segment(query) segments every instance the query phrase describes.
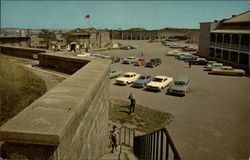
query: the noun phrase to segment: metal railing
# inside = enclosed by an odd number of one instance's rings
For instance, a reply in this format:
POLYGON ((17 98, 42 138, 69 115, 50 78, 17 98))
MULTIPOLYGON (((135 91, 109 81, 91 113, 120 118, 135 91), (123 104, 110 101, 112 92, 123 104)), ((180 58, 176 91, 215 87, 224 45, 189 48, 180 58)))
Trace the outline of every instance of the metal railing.
POLYGON ((169 159, 176 160, 181 160, 180 156, 168 132, 166 128, 163 128, 159 130, 149 134, 141 136, 138 136, 134 138, 134 152, 137 157, 141 160, 171 160, 169 159))
POLYGON ((134 143, 135 131, 134 129, 131 129, 127 127, 123 126, 122 125, 119 129, 119 138, 120 150, 118 158, 118 160, 120 160, 120 158, 122 151, 122 146, 125 145, 132 147, 133 147, 134 143))

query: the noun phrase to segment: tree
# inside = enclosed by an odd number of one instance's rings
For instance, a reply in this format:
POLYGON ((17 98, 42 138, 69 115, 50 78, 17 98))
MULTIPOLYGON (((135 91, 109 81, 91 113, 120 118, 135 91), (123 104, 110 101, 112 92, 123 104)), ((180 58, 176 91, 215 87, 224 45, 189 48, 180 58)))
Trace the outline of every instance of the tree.
POLYGON ((57 40, 56 37, 55 33, 52 32, 48 30, 44 29, 43 30, 42 28, 41 33, 39 33, 39 38, 42 38, 43 40, 44 41, 40 41, 40 43, 45 44, 45 45, 48 50, 52 41, 56 41, 57 40))
POLYGON ((63 38, 65 39, 67 44, 70 44, 72 42, 78 42, 78 40, 76 36, 75 36, 71 34, 73 33, 69 32, 65 34, 63 34, 63 38))

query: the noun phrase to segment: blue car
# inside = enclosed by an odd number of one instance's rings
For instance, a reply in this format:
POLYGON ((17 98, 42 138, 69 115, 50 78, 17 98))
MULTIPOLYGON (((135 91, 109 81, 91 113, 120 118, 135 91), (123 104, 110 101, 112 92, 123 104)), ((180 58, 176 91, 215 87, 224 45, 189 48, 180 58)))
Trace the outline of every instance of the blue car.
POLYGON ((187 77, 179 77, 169 89, 168 92, 171 94, 180 95, 185 96, 190 87, 190 79, 187 77))
POLYGON ((134 82, 132 86, 135 87, 143 88, 147 84, 153 80, 153 76, 152 76, 148 74, 144 74, 142 75, 134 82))

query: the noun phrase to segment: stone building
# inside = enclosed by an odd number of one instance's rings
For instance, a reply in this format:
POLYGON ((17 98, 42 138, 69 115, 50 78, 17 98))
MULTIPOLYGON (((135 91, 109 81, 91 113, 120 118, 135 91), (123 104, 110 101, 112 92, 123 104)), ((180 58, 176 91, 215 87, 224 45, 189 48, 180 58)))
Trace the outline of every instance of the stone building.
POLYGON ((111 38, 113 39, 132 40, 140 40, 159 39, 164 39, 172 37, 185 37, 187 40, 196 36, 198 39, 199 34, 199 30, 193 29, 186 29, 170 28, 166 28, 158 30, 148 30, 141 28, 131 28, 133 29, 123 30, 110 30, 111 38))
POLYGON ((3 45, 13 46, 26 47, 30 47, 30 37, 0 37, 0 44, 3 45))
POLYGON ((219 21, 211 22, 200 23, 200 32, 199 47, 198 51, 201 56, 209 58, 236 67, 244 69, 249 73, 250 66, 249 61, 250 63, 249 42, 250 32, 249 28, 250 22, 250 11, 248 11, 238 15, 234 15, 230 18, 219 21))
POLYGON ((84 49, 88 50, 89 49, 104 48, 108 47, 111 45, 111 41, 109 32, 104 30, 97 30, 93 28, 89 28, 91 29, 77 29, 72 31, 71 33, 75 38, 75 42, 74 42, 70 44, 70 48, 73 49, 77 46, 79 46, 79 49, 84 49))

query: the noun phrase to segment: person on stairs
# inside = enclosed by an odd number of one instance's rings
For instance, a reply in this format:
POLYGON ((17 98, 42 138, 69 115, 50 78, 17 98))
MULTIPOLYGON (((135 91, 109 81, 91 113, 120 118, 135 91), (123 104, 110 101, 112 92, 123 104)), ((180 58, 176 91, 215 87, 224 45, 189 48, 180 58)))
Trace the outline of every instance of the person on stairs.
POLYGON ((109 137, 112 147, 111 153, 114 153, 114 148, 117 152, 117 146, 118 146, 117 142, 117 138, 119 133, 117 130, 117 126, 115 125, 114 124, 113 129, 114 130, 110 131, 110 136, 109 137))

